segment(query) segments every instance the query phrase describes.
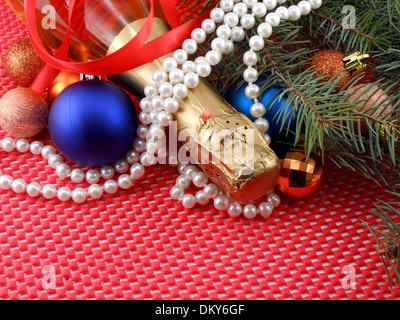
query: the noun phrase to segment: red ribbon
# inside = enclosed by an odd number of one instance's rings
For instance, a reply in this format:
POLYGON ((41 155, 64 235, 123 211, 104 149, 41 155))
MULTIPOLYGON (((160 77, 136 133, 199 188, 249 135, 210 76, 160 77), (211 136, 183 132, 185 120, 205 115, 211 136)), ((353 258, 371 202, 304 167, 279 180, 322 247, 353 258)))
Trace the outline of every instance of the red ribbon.
POLYGON ((112 54, 96 60, 87 62, 75 62, 66 60, 68 55, 70 30, 71 26, 71 19, 74 14, 74 8, 77 0, 69 0, 69 25, 64 40, 62 44, 54 56, 47 51, 40 38, 35 21, 36 0, 24 0, 27 29, 33 46, 38 53, 48 65, 46 65, 30 88, 42 93, 54 80, 60 70, 63 70, 90 75, 111 75, 125 72, 150 62, 180 47, 185 39, 189 38, 191 33, 194 28, 200 27, 202 21, 208 17, 211 10, 211 8, 198 17, 183 25, 178 26, 177 14, 175 5, 171 6, 171 0, 162 0, 163 7, 169 23, 176 28, 166 34, 146 43, 152 29, 154 18, 154 0, 149 0, 151 5, 150 13, 145 24, 136 36, 122 48, 112 54))

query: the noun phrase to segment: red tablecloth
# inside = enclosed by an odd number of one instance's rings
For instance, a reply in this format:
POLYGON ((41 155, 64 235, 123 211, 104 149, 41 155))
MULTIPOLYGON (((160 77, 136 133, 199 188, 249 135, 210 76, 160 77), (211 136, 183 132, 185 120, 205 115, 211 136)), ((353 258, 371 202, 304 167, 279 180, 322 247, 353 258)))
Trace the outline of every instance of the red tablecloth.
MULTIPOLYGON (((250 221, 243 218, 235 219, 208 206, 187 211, 169 197, 169 190, 178 174, 176 169, 168 166, 155 166, 147 171, 146 177, 130 190, 81 205, 40 198, 34 199, 8 191, 0 191, 0 299, 370 299, 394 299, 400 297, 398 287, 391 290, 372 235, 360 225, 361 219, 376 223, 375 217, 368 211, 382 191, 367 180, 345 171, 338 172, 337 168, 327 168, 324 183, 313 196, 303 200, 283 199, 283 205, 267 221, 261 218, 250 221), (343 270, 354 268, 355 288, 344 289, 342 283, 346 275, 343 270), (43 282, 47 275, 46 270, 55 271, 55 288, 44 289, 43 282)), ((37 155, 0 152, 0 167, 4 173, 23 178, 28 182, 33 181, 63 185, 55 176, 54 171, 37 155)), ((2 55, 13 41, 27 34, 24 26, 7 7, 4 1, 0 0, 0 43, 2 55)), ((1 84, 9 89, 14 87, 1 66, 0 73, 1 84)), ((0 130, 0 139, 6 135, 0 130)))

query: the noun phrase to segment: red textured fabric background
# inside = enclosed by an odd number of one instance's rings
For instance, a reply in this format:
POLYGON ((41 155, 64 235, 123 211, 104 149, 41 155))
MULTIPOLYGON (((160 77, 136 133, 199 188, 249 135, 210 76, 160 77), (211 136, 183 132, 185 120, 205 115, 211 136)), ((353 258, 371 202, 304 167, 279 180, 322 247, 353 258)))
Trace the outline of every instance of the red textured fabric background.
MULTIPOLYGON (((147 170, 146 177, 130 190, 81 205, 40 198, 34 199, 8 191, 0 191, 0 299, 375 299, 400 299, 399 287, 390 289, 388 280, 371 234, 359 224, 361 220, 369 220, 373 224, 377 222, 374 216, 369 212, 375 200, 383 191, 368 181, 346 171, 338 172, 336 168, 327 168, 324 183, 312 197, 300 200, 284 198, 281 206, 267 221, 261 218, 250 221, 243 218, 235 219, 208 206, 186 211, 169 197, 169 191, 178 175, 177 169, 166 166, 156 166, 147 170), (51 266, 55 269, 56 289, 46 289, 41 285, 44 278, 43 268, 51 266), (345 290, 342 286, 345 266, 354 267, 356 288, 345 290)), ((14 152, 10 154, 0 151, 0 169, 16 178, 23 177, 27 182, 36 181, 61 185, 66 183, 56 179, 54 172, 41 157, 14 152)), ((0 0, 0 45, 2 55, 13 41, 27 34, 24 26, 4 3, 0 0)), ((15 87, 0 66, 0 83, 8 89, 15 87)), ((0 139, 6 135, 0 130, 0 139)))

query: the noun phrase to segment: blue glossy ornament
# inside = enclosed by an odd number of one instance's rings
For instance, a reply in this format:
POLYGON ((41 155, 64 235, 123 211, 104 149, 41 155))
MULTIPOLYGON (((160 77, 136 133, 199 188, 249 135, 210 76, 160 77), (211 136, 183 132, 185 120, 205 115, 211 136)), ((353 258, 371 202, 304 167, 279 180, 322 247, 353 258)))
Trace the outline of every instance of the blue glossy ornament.
POLYGON ((86 80, 74 84, 63 90, 56 98, 50 110, 48 125, 51 137, 55 145, 62 154, 72 161, 81 165, 91 167, 108 165, 120 159, 130 148, 133 144, 138 124, 137 115, 133 102, 127 94, 115 84, 101 80, 86 80))
MULTIPOLYGON (((278 88, 270 88, 265 91, 259 99, 259 102, 266 106, 267 111, 263 118, 269 121, 270 127, 267 133, 271 136, 272 140, 280 140, 285 139, 287 131, 284 129, 281 130, 283 123, 283 128, 289 129, 294 131, 296 127, 296 121, 291 115, 295 110, 293 106, 287 103, 287 96, 283 95, 281 98, 282 89, 278 88), (279 114, 287 114, 287 116, 284 120, 282 115, 279 118, 279 114), (280 113, 282 106, 284 111, 280 113)), ((232 84, 225 96, 225 99, 238 111, 242 113, 254 122, 257 119, 250 114, 250 109, 254 102, 245 96, 246 84, 237 89, 237 84, 232 84)), ((266 77, 260 77, 256 83, 260 85, 260 84, 266 81, 266 77)))

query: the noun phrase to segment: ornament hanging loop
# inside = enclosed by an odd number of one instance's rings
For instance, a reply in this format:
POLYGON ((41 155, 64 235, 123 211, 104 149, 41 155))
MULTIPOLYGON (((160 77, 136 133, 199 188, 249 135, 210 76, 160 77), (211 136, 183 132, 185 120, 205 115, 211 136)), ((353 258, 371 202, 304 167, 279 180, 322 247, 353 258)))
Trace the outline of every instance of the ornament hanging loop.
POLYGON ((355 52, 345 56, 343 60, 345 63, 346 70, 350 72, 351 76, 355 76, 364 70, 367 66, 367 62, 370 58, 371 56, 370 55, 366 53, 364 54, 359 51, 355 51, 355 52))

